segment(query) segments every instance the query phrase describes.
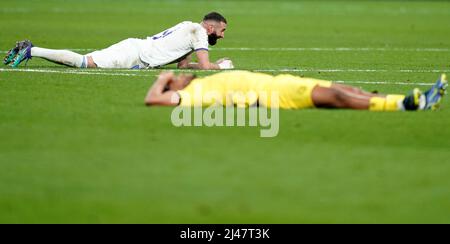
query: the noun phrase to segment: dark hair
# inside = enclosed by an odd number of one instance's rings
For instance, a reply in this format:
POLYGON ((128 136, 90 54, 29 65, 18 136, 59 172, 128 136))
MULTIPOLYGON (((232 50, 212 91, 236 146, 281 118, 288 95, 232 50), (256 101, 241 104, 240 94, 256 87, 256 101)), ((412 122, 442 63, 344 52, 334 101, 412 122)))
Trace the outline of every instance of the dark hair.
POLYGON ((219 22, 225 22, 223 23, 227 24, 227 20, 220 14, 216 12, 211 12, 204 16, 203 21, 212 20, 219 22))

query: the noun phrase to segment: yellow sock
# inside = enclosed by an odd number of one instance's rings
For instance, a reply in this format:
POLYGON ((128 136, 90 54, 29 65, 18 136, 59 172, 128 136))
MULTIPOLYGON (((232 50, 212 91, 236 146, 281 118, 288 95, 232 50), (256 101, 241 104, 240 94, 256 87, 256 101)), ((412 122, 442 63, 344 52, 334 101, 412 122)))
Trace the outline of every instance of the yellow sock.
POLYGON ((404 95, 387 95, 385 98, 381 97, 372 97, 370 100, 369 110, 372 111, 397 111, 402 109, 401 103, 405 97, 404 95))
POLYGON ((386 100, 385 111, 393 111, 404 110, 403 105, 402 103, 405 97, 404 95, 399 95, 391 94, 386 96, 386 100))

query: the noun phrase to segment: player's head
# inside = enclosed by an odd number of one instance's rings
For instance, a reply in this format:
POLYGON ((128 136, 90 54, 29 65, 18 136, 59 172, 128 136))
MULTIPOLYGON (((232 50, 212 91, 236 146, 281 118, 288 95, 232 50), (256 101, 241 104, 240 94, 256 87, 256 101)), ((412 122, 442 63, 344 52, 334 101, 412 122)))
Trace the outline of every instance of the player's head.
POLYGON ((168 85, 168 89, 171 90, 176 91, 184 89, 185 87, 189 85, 192 80, 196 78, 196 75, 194 74, 183 74, 183 73, 176 76, 174 76, 174 77, 168 85))
POLYGON ((204 16, 203 20, 203 24, 206 29, 208 36, 208 41, 210 45, 214 45, 216 44, 218 39, 224 38, 224 33, 227 27, 227 20, 220 14, 216 12, 212 12, 204 16))

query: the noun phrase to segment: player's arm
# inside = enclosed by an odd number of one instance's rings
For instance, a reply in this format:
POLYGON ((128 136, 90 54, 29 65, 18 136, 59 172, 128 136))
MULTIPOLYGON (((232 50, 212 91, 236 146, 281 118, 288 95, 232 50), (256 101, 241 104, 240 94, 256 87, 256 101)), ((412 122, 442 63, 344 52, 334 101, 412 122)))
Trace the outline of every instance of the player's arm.
POLYGON ((158 105, 163 106, 176 106, 179 104, 180 98, 177 92, 169 90, 167 90, 167 87, 174 77, 174 75, 171 71, 166 73, 159 74, 158 78, 149 90, 145 99, 145 104, 148 106, 158 105))
POLYGON ((220 67, 218 64, 212 63, 209 60, 209 55, 208 50, 201 49, 196 51, 196 55, 199 63, 194 65, 195 69, 209 70, 210 69, 220 69, 220 67))
POLYGON ((188 56, 183 60, 178 63, 178 68, 195 69, 207 70, 216 69, 229 69, 233 68, 232 62, 228 58, 224 58, 219 60, 215 63, 211 63, 209 60, 209 54, 207 50, 202 49, 197 51, 196 50, 196 54, 198 59, 198 63, 192 63, 191 60, 191 55, 188 56))
POLYGON ((209 60, 209 55, 207 50, 201 50, 195 51, 198 59, 198 63, 195 63, 191 62, 192 55, 187 56, 186 58, 178 63, 178 68, 193 69, 207 70, 216 69, 220 69, 219 65, 215 63, 211 63, 209 60))
POLYGON ((193 69, 192 66, 197 64, 195 63, 191 63, 192 58, 192 54, 190 54, 187 56, 182 60, 178 62, 177 67, 180 69, 193 69))

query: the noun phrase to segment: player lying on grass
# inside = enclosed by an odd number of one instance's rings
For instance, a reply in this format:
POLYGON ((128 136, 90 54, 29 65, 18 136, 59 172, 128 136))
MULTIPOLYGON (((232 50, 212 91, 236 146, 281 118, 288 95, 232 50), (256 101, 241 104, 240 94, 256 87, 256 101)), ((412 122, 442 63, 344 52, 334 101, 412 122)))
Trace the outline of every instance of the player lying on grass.
POLYGON ((335 84, 329 81, 298 77, 286 74, 272 76, 267 74, 244 71, 230 71, 219 73, 201 78, 197 78, 191 74, 182 74, 177 76, 170 72, 161 73, 150 89, 145 99, 145 104, 151 106, 155 105, 172 106, 209 106, 217 104, 226 106, 230 105, 261 106, 271 107, 271 102, 258 96, 242 100, 242 94, 269 94, 273 92, 277 93, 280 109, 329 108, 352 109, 378 111, 433 110, 438 108, 441 99, 445 93, 448 85, 445 74, 424 94, 417 87, 408 96, 391 94, 387 95, 369 93, 355 87, 339 84, 335 84))
POLYGON ((201 69, 229 69, 233 68, 232 61, 226 58, 221 59, 214 63, 209 62, 209 55, 208 51, 209 45, 215 45, 218 39, 224 38, 224 33, 227 27, 227 21, 223 16, 213 11, 205 16, 200 24, 187 21, 179 23, 173 27, 153 36, 143 39, 130 38, 113 45, 105 49, 83 55, 67 50, 55 50, 36 47, 28 40, 17 42, 16 46, 9 51, 4 59, 4 64, 16 67, 21 63, 35 57, 43 58, 52 62, 78 68, 131 68, 135 69, 142 68, 154 68, 174 63, 178 63, 178 68, 201 69), (195 52, 199 63, 191 63, 191 57, 193 52, 195 52))

